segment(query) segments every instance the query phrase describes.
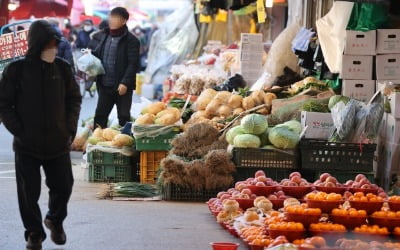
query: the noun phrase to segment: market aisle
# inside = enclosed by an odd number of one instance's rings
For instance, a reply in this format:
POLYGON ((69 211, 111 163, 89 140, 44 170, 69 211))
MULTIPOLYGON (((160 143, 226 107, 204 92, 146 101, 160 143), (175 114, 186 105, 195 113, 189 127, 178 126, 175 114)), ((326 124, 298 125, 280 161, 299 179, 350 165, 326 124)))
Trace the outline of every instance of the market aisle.
MULTIPOLYGON (((74 169, 76 180, 69 211, 70 215, 67 219, 65 225, 68 236, 68 244, 64 247, 55 246, 48 238, 44 244, 44 250, 153 250, 183 250, 210 249, 208 243, 212 241, 229 241, 240 242, 232 237, 216 223, 205 205, 201 203, 142 202, 124 202, 101 200, 95 198, 101 184, 88 183, 83 180, 83 172, 80 166, 76 165, 74 169)), ((0 124, 0 215, 0 250, 19 250, 24 248, 22 223, 19 217, 17 202, 12 151, 10 147, 12 139, 5 130, 4 126, 0 124)), ((88 117, 94 109, 95 99, 85 98, 83 106, 82 117, 88 117)), ((47 188, 43 182, 42 196, 40 202, 43 212, 47 204, 47 188)), ((74 162, 79 162, 80 154, 73 154, 74 162)))

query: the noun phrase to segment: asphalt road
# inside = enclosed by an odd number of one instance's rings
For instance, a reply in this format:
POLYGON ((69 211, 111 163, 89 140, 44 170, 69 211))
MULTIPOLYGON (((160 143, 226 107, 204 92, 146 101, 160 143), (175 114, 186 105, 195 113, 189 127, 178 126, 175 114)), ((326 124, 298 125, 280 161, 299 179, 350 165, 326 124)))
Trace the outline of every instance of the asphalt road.
MULTIPOLYGON (((65 246, 55 246, 49 238, 45 241, 43 249, 48 250, 182 250, 211 249, 208 242, 220 241, 241 242, 231 236, 218 225, 210 214, 205 203, 180 203, 157 201, 140 202, 100 200, 96 198, 96 194, 101 188, 101 184, 88 183, 84 181, 85 171, 80 164, 82 162, 81 155, 74 153, 73 155, 75 182, 74 190, 69 207, 69 215, 65 223, 65 228, 69 239, 65 246)), ((19 250, 24 249, 25 243, 23 239, 23 227, 19 216, 16 190, 14 164, 12 148, 12 138, 2 124, 0 126, 0 250, 19 250)), ((94 111, 96 98, 85 98, 83 103, 82 118, 90 116, 94 111)), ((43 180, 42 187, 42 193, 40 204, 44 215, 47 206, 48 190, 43 180)))

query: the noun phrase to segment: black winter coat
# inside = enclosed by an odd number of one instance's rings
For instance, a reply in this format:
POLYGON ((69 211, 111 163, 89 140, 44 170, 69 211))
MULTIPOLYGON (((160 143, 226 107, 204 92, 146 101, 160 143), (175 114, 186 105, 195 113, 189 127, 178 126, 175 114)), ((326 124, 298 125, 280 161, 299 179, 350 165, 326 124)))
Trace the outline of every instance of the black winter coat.
POLYGON ((14 136, 14 150, 42 159, 52 159, 69 152, 71 143, 76 133, 79 116, 81 101, 80 89, 73 76, 70 65, 64 60, 57 58, 54 63, 46 63, 40 59, 40 48, 44 47, 43 43, 52 37, 46 23, 42 23, 31 33, 27 58, 11 63, 4 71, 0 84, 0 116, 5 126, 14 136))
MULTIPOLYGON (((118 88, 118 85, 122 83, 128 87, 128 91, 133 91, 136 87, 136 74, 139 69, 140 55, 139 57, 140 44, 139 40, 135 36, 129 32, 127 26, 125 31, 119 43, 115 63, 115 70, 117 78, 115 80, 115 88, 118 88)), ((106 41, 109 35, 109 29, 105 29, 105 30, 101 32, 101 41, 98 45, 92 53, 99 58, 103 63, 105 46, 106 41)), ((102 82, 102 76, 99 76, 97 82, 101 84, 102 82)))

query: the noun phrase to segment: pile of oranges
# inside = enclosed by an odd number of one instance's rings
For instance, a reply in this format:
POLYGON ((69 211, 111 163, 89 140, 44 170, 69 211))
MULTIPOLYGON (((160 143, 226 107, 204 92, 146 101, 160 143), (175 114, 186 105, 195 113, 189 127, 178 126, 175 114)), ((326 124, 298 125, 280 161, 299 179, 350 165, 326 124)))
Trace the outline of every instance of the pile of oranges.
POLYGON ((316 215, 318 216, 322 214, 321 209, 317 208, 309 208, 305 205, 307 204, 302 204, 304 205, 294 206, 290 206, 285 208, 285 212, 293 214, 310 215, 316 215))
POLYGON ((395 227, 394 232, 393 230, 394 234, 399 235, 400 235, 400 227, 395 227))
POLYGON ((269 214, 269 218, 268 216, 264 221, 264 223, 265 225, 274 224, 284 221, 284 218, 280 215, 283 215, 279 212, 277 211, 273 211, 269 214))
POLYGON ((322 223, 316 223, 310 225, 310 230, 315 231, 321 231, 338 232, 345 232, 347 231, 345 226, 340 224, 322 223))
POLYGON ((374 194, 370 193, 369 192, 366 196, 364 193, 360 192, 356 192, 355 194, 349 197, 349 201, 353 201, 360 202, 358 201, 365 202, 383 202, 383 198, 374 194))
POLYGON ((336 208, 332 210, 332 215, 337 216, 342 216, 359 217, 365 217, 367 216, 367 212, 364 210, 357 210, 353 208, 348 209, 336 208))
POLYGON ((343 198, 341 194, 334 193, 330 193, 328 194, 324 192, 313 192, 306 195, 306 199, 310 200, 323 201, 341 201, 343 198))
POLYGON ((388 201, 391 202, 396 203, 400 203, 400 196, 392 196, 390 197, 389 197, 388 201))
POLYGON ((356 227, 354 230, 354 232, 359 233, 365 233, 381 235, 388 235, 389 233, 388 229, 385 227, 380 228, 380 227, 376 225, 371 226, 365 225, 360 226, 362 227, 356 227))
POLYGON ((400 218, 400 211, 396 212, 390 211, 377 211, 373 213, 372 216, 382 218, 386 218, 391 219, 400 218))
POLYGON ((240 234, 244 241, 248 242, 253 245, 260 246, 268 246, 270 243, 270 239, 264 234, 264 230, 263 227, 252 226, 250 227, 246 227, 241 230, 240 234))
POLYGON ((277 230, 286 231, 284 230, 293 231, 304 231, 304 227, 302 223, 294 222, 279 222, 277 223, 273 223, 269 225, 268 229, 271 230, 277 230))

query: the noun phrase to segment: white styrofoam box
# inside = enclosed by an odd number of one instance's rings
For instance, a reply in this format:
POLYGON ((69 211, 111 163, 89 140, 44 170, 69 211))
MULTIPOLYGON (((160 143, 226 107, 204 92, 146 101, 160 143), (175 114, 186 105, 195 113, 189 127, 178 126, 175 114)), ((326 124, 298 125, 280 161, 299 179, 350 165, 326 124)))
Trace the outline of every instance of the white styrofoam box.
POLYGON ((390 100, 391 115, 395 118, 398 119, 400 119, 400 92, 391 92, 393 93, 389 96, 390 100))
POLYGON ((241 33, 241 43, 262 43, 263 36, 261 35, 263 34, 259 34, 241 33))
POLYGON ((400 119, 396 119, 392 114, 387 114, 386 129, 385 133, 386 135, 386 142, 391 143, 400 144, 400 119))
POLYGON ((334 126, 333 121, 331 114, 332 113, 326 113, 312 112, 302 111, 301 114, 301 122, 303 130, 307 125, 307 129, 305 132, 304 137, 307 139, 320 139, 327 140, 332 134, 334 130, 334 126))
POLYGON ((371 80, 373 75, 373 56, 369 56, 349 55, 343 55, 342 69, 341 74, 341 78, 343 79, 366 80, 371 80))
POLYGON ((386 168, 386 169, 389 173, 398 172, 400 169, 400 144, 387 143, 385 147, 386 168))
POLYGON ((349 55, 376 55, 376 30, 369 31, 367 32, 347 30, 346 33, 346 41, 344 54, 349 55))
POLYGON ((374 80, 343 80, 342 91, 342 95, 361 101, 366 103, 370 101, 375 92, 375 85, 376 85, 374 80))
POLYGON ((400 54, 387 54, 385 55, 378 55, 376 58, 376 71, 377 79, 379 80, 383 80, 400 79, 400 54))
POLYGON ((385 54, 400 53, 400 29, 378 29, 377 32, 377 45, 376 50, 377 54, 385 54))

